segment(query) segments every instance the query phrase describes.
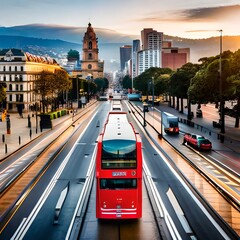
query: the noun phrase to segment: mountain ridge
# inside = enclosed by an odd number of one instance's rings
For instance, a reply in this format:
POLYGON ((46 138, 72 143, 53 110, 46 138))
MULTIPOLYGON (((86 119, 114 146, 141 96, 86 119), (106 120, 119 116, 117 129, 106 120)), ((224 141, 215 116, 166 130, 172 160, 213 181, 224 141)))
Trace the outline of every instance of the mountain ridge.
MULTIPOLYGON (((0 48, 19 48, 37 55, 42 55, 47 54, 52 57, 57 58, 66 55, 70 49, 78 50, 81 57, 82 47, 82 40, 87 28, 85 27, 70 27, 54 25, 30 24, 28 25, 10 27, 0 27, 0 48)), ((132 45, 132 41, 135 39, 140 39, 140 36, 132 35, 127 35, 119 33, 113 30, 101 28, 94 28, 98 38, 99 58, 105 60, 106 70, 119 70, 120 54, 120 47, 123 45, 132 45)), ((214 56, 220 53, 220 37, 216 37, 197 39, 182 38, 175 36, 164 35, 164 39, 172 41, 172 46, 182 48, 190 48, 190 61, 194 63, 198 62, 198 59, 205 57, 214 56)), ((240 36, 223 36, 223 51, 229 50, 234 52, 240 48, 240 36)))

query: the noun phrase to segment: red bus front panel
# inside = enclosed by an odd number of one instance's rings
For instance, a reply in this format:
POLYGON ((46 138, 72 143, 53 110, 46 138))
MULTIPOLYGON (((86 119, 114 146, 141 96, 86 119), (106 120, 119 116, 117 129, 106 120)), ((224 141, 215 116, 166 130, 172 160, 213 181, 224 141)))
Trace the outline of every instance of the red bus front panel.
POLYGON ((110 219, 133 219, 142 217, 142 212, 141 208, 142 202, 142 179, 137 180, 136 178, 125 179, 127 178, 115 179, 108 179, 99 179, 97 183, 98 187, 97 188, 98 193, 97 194, 98 197, 97 202, 97 218, 110 219))

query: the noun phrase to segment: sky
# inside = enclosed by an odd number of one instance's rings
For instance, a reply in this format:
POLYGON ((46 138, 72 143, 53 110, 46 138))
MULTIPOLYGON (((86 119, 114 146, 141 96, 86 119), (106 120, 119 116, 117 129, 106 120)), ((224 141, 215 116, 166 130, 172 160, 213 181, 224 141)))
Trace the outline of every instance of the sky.
POLYGON ((213 36, 219 36, 219 29, 223 30, 223 35, 240 35, 240 28, 238 25, 240 22, 240 0, 69 0, 0 0, 1 11, 0 18, 0 25, 6 27, 33 24, 44 24, 79 27, 86 27, 89 21, 94 28, 100 28, 113 30, 123 34, 140 35, 142 28, 152 28, 167 35, 191 38, 205 38, 213 36))

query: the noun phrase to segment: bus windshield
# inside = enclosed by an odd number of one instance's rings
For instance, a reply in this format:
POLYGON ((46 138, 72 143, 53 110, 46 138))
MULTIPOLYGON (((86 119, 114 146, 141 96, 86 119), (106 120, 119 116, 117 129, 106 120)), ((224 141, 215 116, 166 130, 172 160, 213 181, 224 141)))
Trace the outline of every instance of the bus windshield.
POLYGON ((124 140, 120 139, 122 140, 107 140, 103 141, 102 154, 102 168, 113 168, 111 169, 120 168, 136 168, 136 141, 130 140, 124 140))

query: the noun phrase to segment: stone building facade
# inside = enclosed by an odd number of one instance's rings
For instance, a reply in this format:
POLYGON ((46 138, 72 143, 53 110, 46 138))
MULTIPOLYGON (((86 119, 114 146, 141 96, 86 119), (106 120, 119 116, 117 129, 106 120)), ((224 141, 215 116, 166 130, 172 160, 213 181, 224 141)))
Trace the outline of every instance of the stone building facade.
POLYGON ((39 73, 45 70, 45 71, 54 72, 61 69, 61 68, 55 59, 39 56, 34 55, 27 52, 24 52, 20 49, 4 49, 0 51, 0 81, 6 83, 6 99, 5 108, 10 112, 17 112, 20 107, 24 113, 30 111, 30 107, 34 105, 37 101, 36 96, 34 93, 34 82, 38 77, 39 73))

